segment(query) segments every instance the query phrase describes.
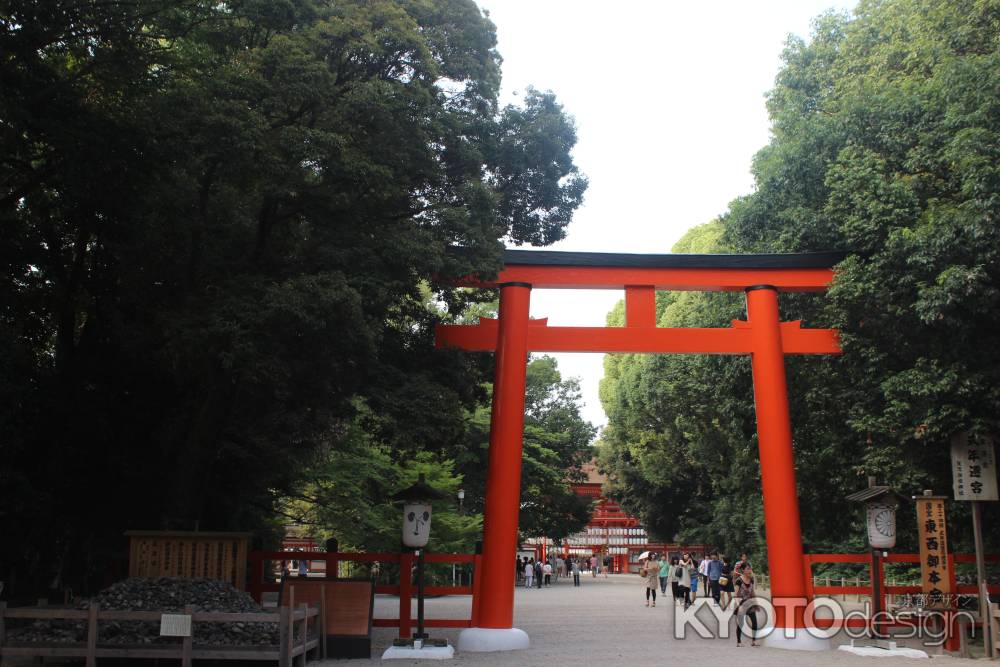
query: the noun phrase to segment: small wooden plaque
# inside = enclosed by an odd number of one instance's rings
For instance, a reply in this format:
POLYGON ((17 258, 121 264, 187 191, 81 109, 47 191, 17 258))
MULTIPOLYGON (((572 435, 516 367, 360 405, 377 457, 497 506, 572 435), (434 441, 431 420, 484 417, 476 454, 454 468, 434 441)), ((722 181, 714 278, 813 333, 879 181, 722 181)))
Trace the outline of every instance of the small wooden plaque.
POLYGON ((192 619, 191 615, 185 614, 161 614, 160 636, 190 637, 192 633, 192 619))

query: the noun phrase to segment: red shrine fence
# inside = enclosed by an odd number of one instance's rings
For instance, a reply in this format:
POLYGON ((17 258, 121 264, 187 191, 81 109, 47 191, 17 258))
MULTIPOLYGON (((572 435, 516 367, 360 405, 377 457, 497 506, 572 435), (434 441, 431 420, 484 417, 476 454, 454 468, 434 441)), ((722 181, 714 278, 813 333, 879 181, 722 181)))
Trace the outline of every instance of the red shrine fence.
MULTIPOLYGON (((325 562, 327 573, 336 573, 340 562, 381 564, 398 563, 400 572, 412 571, 416 559, 409 553, 334 553, 310 551, 255 551, 250 553, 250 580, 247 590, 259 604, 263 602, 263 593, 280 591, 280 583, 273 580, 266 581, 267 564, 301 559, 325 562)), ((855 564, 871 568, 871 554, 865 553, 804 554, 803 567, 810 600, 817 596, 874 596, 876 588, 872 583, 850 583, 842 577, 840 585, 832 584, 838 577, 815 577, 812 569, 819 564, 855 564)), ((474 627, 478 617, 479 599, 478 573, 482 559, 481 555, 427 553, 426 563, 453 563, 471 565, 473 576, 471 585, 453 586, 427 586, 424 593, 428 596, 467 595, 472 597, 470 619, 424 619, 427 627, 452 628, 474 627)), ((403 576, 395 584, 376 584, 376 594, 399 596, 398 616, 373 618, 373 626, 399 628, 399 637, 408 638, 416 624, 411 612, 412 601, 416 594, 416 585, 411 578, 403 576)), ((919 554, 892 553, 880 559, 877 576, 878 588, 885 597, 921 594, 920 585, 892 585, 887 578, 884 563, 919 564, 919 554)), ((955 580, 955 563, 975 563, 975 554, 949 554, 949 561, 953 591, 960 595, 976 596, 976 585, 957 584, 955 580)), ((842 623, 850 628, 871 628, 873 621, 871 617, 861 614, 854 614, 842 623)), ((890 614, 874 620, 882 631, 907 625, 893 620, 890 614)), ((947 630, 946 648, 957 650, 959 627, 952 627, 947 630)), ((816 618, 816 626, 826 628, 833 624, 831 619, 816 618)), ((1000 563, 1000 554, 986 554, 987 562, 1000 563)), ((1000 594, 1000 584, 988 586, 991 595, 1000 594)), ((887 600, 883 600, 882 609, 892 609, 887 600)), ((981 625, 981 619, 974 624, 981 625)))
MULTIPOLYGON (((384 565, 397 564, 400 575, 395 584, 376 584, 375 594, 392 595, 399 597, 398 615, 394 617, 373 617, 373 627, 395 627, 399 629, 399 637, 408 638, 416 624, 412 614, 412 601, 416 596, 416 585, 412 576, 416 560, 412 553, 335 553, 312 551, 255 551, 250 553, 250 581, 247 590, 258 603, 263 603, 263 593, 277 593, 280 589, 280 581, 265 581, 268 561, 275 563, 295 560, 324 561, 327 575, 337 573, 340 562, 363 563, 384 565)), ((474 574, 480 571, 481 555, 425 553, 426 564, 442 563, 471 565, 473 573, 473 584, 461 586, 424 586, 425 596, 472 595, 472 606, 470 619, 443 619, 425 618, 425 627, 465 628, 473 625, 478 616, 478 578, 474 574)))

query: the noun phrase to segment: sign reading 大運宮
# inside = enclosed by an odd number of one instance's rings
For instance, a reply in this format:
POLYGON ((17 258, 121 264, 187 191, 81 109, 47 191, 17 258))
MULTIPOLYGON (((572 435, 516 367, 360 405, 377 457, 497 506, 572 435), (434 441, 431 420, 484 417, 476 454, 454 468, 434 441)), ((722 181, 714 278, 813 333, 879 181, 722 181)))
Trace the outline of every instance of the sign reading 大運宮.
POLYGON ((998 501, 998 492, 994 443, 992 436, 965 432, 952 436, 951 451, 954 499, 965 501, 998 501))
POLYGON ((916 500, 922 587, 922 592, 926 600, 924 607, 951 607, 952 580, 948 557, 944 497, 940 496, 917 496, 916 500))

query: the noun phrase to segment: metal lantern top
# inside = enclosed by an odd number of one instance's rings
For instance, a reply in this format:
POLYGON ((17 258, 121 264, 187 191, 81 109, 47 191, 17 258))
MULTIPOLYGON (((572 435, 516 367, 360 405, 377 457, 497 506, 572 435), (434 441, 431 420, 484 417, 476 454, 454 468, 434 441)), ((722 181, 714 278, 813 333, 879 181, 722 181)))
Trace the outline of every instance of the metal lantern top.
POLYGON ((445 494, 427 484, 423 473, 420 473, 416 483, 392 495, 391 499, 398 502, 411 503, 419 503, 437 500, 441 500, 447 497, 445 494))
POLYGON ((873 475, 868 478, 868 487, 860 491, 850 494, 844 498, 848 501, 868 504, 881 503, 892 503, 898 505, 907 500, 905 496, 901 495, 890 487, 876 484, 876 479, 873 475))

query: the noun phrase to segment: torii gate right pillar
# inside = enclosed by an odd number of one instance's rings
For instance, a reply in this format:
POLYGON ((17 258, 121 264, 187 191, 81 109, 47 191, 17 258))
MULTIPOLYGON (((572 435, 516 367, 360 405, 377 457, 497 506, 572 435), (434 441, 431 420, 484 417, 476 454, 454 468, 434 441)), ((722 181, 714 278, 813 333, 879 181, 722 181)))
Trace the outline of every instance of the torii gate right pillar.
POLYGON ((769 285, 746 288, 748 322, 752 335, 752 367, 761 474, 761 479, 769 570, 771 574, 771 596, 775 611, 774 630, 765 640, 765 644, 782 648, 789 648, 822 650, 829 649, 829 644, 805 631, 804 613, 807 591, 803 561, 803 551, 788 400, 787 385, 781 334, 777 289, 769 285))

